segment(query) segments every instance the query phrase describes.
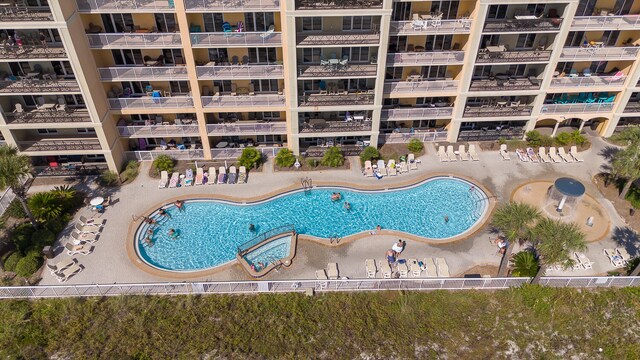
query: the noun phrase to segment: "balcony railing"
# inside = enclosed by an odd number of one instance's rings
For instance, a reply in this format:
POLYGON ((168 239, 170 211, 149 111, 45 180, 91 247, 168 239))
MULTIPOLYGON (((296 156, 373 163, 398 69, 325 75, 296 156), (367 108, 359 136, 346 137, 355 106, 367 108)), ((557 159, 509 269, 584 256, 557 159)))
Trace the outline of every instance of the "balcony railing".
POLYGON ((87 34, 90 46, 93 48, 102 48, 106 49, 111 48, 119 49, 126 48, 130 48, 134 49, 141 48, 182 48, 181 38, 179 33, 102 33, 100 34, 87 34))
POLYGON ((586 77, 582 77, 571 77, 555 78, 551 80, 550 88, 555 88, 587 87, 596 86, 600 87, 617 86, 623 86, 626 76, 592 76, 586 77))
POLYGON ((352 1, 332 0, 295 0, 295 10, 320 10, 343 9, 382 9, 383 0, 356 0, 352 1))
POLYGON ((387 55, 387 66, 420 66, 443 65, 447 65, 462 64, 464 60, 464 51, 429 51, 427 52, 417 52, 395 53, 391 53, 387 55))
POLYGON ((62 151, 95 150, 103 150, 98 140, 86 140, 76 139, 72 140, 60 139, 43 139, 35 141, 21 141, 17 143, 21 151, 62 151))
POLYGON ((163 12, 171 12, 175 11, 174 1, 166 0, 129 0, 125 1, 103 0, 77 0, 77 5, 80 12, 103 12, 107 13, 116 12, 142 12, 146 13, 163 12))
POLYGON ((525 50, 520 51, 511 51, 493 52, 479 53, 476 62, 479 63, 493 63, 518 62, 548 61, 551 55, 551 51, 525 50))
POLYGON ((602 112, 608 112, 612 111, 614 103, 574 103, 572 104, 546 104, 542 106, 541 113, 579 113, 602 112))
POLYGON ((163 80, 167 81, 176 80, 188 80, 187 68, 183 66, 146 67, 142 66, 135 67, 120 67, 98 68, 101 80, 106 81, 144 81, 163 80))
POLYGON ((521 19, 523 20, 515 19, 489 19, 485 21, 484 32, 529 32, 552 31, 558 31, 562 22, 562 18, 541 18, 537 19, 521 19))
POLYGON ((419 120, 451 117, 452 115, 453 107, 437 107, 396 109, 383 109, 381 112, 381 121, 390 121, 413 120, 419 120))
POLYGON ((237 46, 241 47, 248 46, 277 46, 281 45, 282 37, 280 32, 212 32, 208 33, 191 33, 190 37, 193 47, 200 47, 221 46, 232 47, 237 46))
POLYGON ((27 79, 23 79, 15 81, 0 81, 0 93, 36 93, 43 92, 41 93, 58 92, 80 92, 80 88, 76 80, 49 80, 27 79))
POLYGON ((37 45, 32 44, 28 45, 26 44, 22 46, 22 50, 17 46, 10 47, 6 46, 0 47, 0 59, 19 59, 17 60, 26 59, 58 59, 67 57, 65 49, 61 43, 52 43, 45 46, 39 44, 37 45))
MULTIPOLYGON (((359 156, 362 151, 363 151, 364 147, 363 145, 357 145, 359 144, 351 145, 337 143, 336 146, 344 156, 359 156)), ((301 149, 301 153, 305 156, 310 157, 321 157, 332 147, 328 145, 326 146, 310 146, 305 149, 301 149)))
POLYGON ((371 131, 372 125, 371 121, 357 121, 330 121, 322 119, 312 119, 307 123, 300 124, 300 133, 316 133, 339 132, 371 131))
MULTIPOLYGON (((241 148, 212 148, 211 151, 212 160, 236 159, 241 156, 243 149, 241 148)), ((255 149, 259 151, 263 154, 268 158, 274 158, 281 148, 282 147, 270 146, 256 146, 255 149)))
POLYGON ((625 15, 623 16, 578 16, 574 17, 571 27, 571 31, 590 30, 596 30, 600 29, 607 30, 632 30, 637 29, 640 24, 640 15, 625 15))
POLYGON ((455 91, 458 89, 459 81, 455 80, 426 80, 422 81, 389 81, 384 83, 384 92, 393 94, 396 93, 408 93, 434 91, 455 91))
POLYGON ((638 56, 638 52, 640 51, 640 47, 574 47, 570 48, 563 48, 560 57, 561 60, 568 61, 577 61, 582 60, 587 61, 591 61, 595 58, 607 60, 635 60, 638 56))
POLYGON ((235 1, 219 0, 185 0, 185 7, 187 12, 222 12, 229 11, 246 12, 262 10, 278 10, 280 7, 280 0, 239 0, 235 1))
POLYGON ((67 123, 87 123, 91 122, 91 119, 87 109, 76 109, 70 108, 65 111, 59 110, 35 110, 18 113, 12 112, 4 114, 7 124, 44 124, 67 123))
POLYGON ((537 78, 531 79, 525 78, 523 79, 496 79, 492 80, 488 79, 482 80, 473 80, 470 85, 469 91, 491 91, 500 90, 504 91, 513 90, 538 90, 540 87, 540 82, 537 78))
POLYGON ((47 6, 33 6, 19 5, 16 0, 16 4, 7 3, 8 6, 5 6, 0 9, 0 23, 5 22, 21 22, 44 21, 54 21, 53 16, 49 7, 47 6))
POLYGON ((456 20, 453 19, 449 20, 441 20, 438 26, 436 22, 426 23, 418 21, 390 21, 390 35, 405 35, 436 34, 462 34, 469 33, 471 28, 472 20, 468 19, 458 19, 456 20))
POLYGON ((250 95, 232 96, 228 95, 216 96, 203 96, 202 99, 203 107, 207 108, 214 107, 249 107, 253 106, 260 107, 281 107, 285 105, 285 99, 284 95, 270 94, 258 94, 254 95, 250 95))
POLYGON ((377 73, 377 65, 361 64, 351 64, 344 66, 301 65, 298 65, 298 78, 329 77, 340 77, 344 78, 357 77, 375 77, 377 73))
POLYGON ((521 139, 524 135, 524 127, 504 127, 500 129, 487 129, 489 128, 474 130, 466 130, 460 131, 458 137, 458 141, 493 141, 501 139, 521 139))
POLYGON ((353 105, 370 105, 374 103, 374 94, 369 94, 363 93, 361 94, 339 94, 327 95, 315 94, 299 97, 299 106, 309 106, 313 107, 318 106, 330 106, 353 105))
POLYGON ((152 137, 191 136, 199 136, 199 129, 197 124, 194 125, 161 125, 139 126, 118 126, 117 128, 120 136, 125 137, 152 137))
POLYGON ((307 46, 330 45, 334 45, 338 44, 345 45, 375 45, 380 43, 380 36, 379 32, 346 32, 332 33, 328 31, 327 32, 315 33, 302 33, 297 36, 297 46, 302 47, 307 46))
POLYGON ((408 143, 415 138, 425 142, 446 141, 448 135, 447 131, 429 131, 424 132, 420 132, 408 133, 399 133, 381 134, 378 142, 390 144, 397 143, 408 143))
POLYGON ((464 112, 463 117, 469 117, 473 118, 484 117, 493 117, 516 116, 530 116, 533 108, 532 106, 517 106, 511 107, 507 106, 501 107, 492 106, 490 107, 467 107, 464 112))
POLYGON ((127 98, 108 98, 110 109, 114 110, 127 109, 150 109, 173 108, 181 109, 182 108, 190 108, 194 106, 192 97, 183 96, 185 97, 163 97, 157 98, 149 97, 127 98))
POLYGON ((204 151, 201 149, 191 149, 187 150, 158 150, 136 151, 129 151, 125 152, 125 156, 126 156, 128 160, 151 161, 158 157, 160 155, 166 155, 170 157, 175 160, 197 160, 204 159, 204 151))
POLYGON ((212 136, 219 135, 252 135, 275 134, 287 134, 287 129, 286 122, 282 121, 280 122, 238 122, 227 124, 207 124, 206 126, 208 134, 212 136))
POLYGON ((277 79, 284 78, 284 72, 283 65, 232 65, 228 66, 198 66, 196 70, 198 79, 203 80, 236 79, 277 79))
POLYGON ((640 113, 640 100, 636 99, 630 99, 623 112, 628 113, 640 113))

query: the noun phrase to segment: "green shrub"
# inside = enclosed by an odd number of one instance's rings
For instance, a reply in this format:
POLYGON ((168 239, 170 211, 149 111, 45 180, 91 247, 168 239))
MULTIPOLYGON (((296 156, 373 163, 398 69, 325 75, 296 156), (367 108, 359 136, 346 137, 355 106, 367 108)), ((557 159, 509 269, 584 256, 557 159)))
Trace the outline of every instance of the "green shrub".
POLYGON ((281 148, 283 149, 280 149, 275 158, 275 162, 277 166, 282 167, 289 167, 293 166, 296 160, 296 158, 292 151, 286 148, 281 148))
POLYGON ((36 250, 41 250, 41 248, 45 246, 49 246, 53 245, 56 236, 54 232, 47 228, 42 228, 37 230, 32 234, 31 239, 31 245, 27 251, 36 250))
POLYGON ((412 138, 414 139, 411 139, 407 146, 408 150, 413 153, 416 154, 420 153, 424 148, 424 146, 423 142, 416 138, 412 138))
POLYGON ((25 277, 30 277, 39 269, 42 264, 42 257, 36 252, 31 252, 26 256, 20 259, 15 267, 15 271, 17 275, 25 277))
POLYGON ((61 216, 61 217, 54 219, 50 220, 43 225, 50 231, 55 234, 57 234, 64 230, 67 224, 71 221, 72 217, 70 213, 66 213, 61 216))
POLYGON ((588 142, 588 140, 585 136, 581 134, 579 130, 576 130, 571 133, 572 139, 572 141, 575 145, 582 146, 588 142))
POLYGON ((640 256, 633 258, 629 261, 628 262, 625 268, 625 271, 626 269, 628 276, 640 263, 640 256))
POLYGON ((30 250, 32 246, 32 236, 35 230, 31 224, 26 223, 21 225, 20 225, 13 230, 10 236, 12 241, 16 247, 22 254, 26 254, 30 250))
POLYGON ((249 169, 251 168, 258 167, 262 159, 262 153, 252 147, 243 149, 241 156, 238 159, 238 163, 240 166, 244 166, 249 169))
POLYGON ((152 164, 152 168, 154 169, 156 173, 159 173, 163 171, 167 171, 168 173, 172 172, 174 167, 175 163, 173 159, 167 155, 159 155, 154 160, 152 164))
POLYGON ((128 182, 132 181, 136 178, 139 173, 139 163, 134 160, 130 160, 132 161, 127 162, 124 169, 121 174, 120 177, 123 182, 128 182))
POLYGON ((376 160, 380 158, 380 154, 378 150, 374 147, 370 146, 368 146, 361 152, 360 157, 361 162, 363 163, 368 160, 376 160))
POLYGON ((572 143, 573 137, 571 133, 564 132, 559 134, 555 137, 555 142, 557 145, 564 146, 569 144, 572 143))
POLYGON ((38 221, 43 222, 54 219, 60 216, 63 211, 62 200, 52 191, 48 192, 39 192, 31 196, 28 200, 28 205, 33 215, 38 221))
POLYGON ((538 131, 534 130, 526 133, 526 140, 529 146, 534 147, 540 147, 541 145, 541 135, 538 131))
POLYGON ((634 185, 632 185, 628 192, 626 196, 626 200, 628 200, 633 208, 638 209, 640 209, 640 188, 639 188, 634 185))
POLYGON ((118 175, 115 171, 106 170, 100 175, 99 180, 99 182, 101 186, 114 186, 118 184, 120 180, 118 175))
POLYGON ((498 141, 499 144, 502 145, 507 143, 507 139, 503 138, 499 138, 498 141))
POLYGON ((554 138, 548 135, 542 135, 540 138, 540 144, 539 146, 545 147, 549 147, 554 145, 554 138))
POLYGON ((341 167, 344 163, 344 157, 341 152, 339 148, 334 146, 328 149, 325 153, 321 161, 321 165, 332 167, 341 167))
POLYGON ((19 251, 15 251, 8 256, 4 262, 4 270, 10 272, 14 272, 17 264, 23 257, 21 253, 19 251))
POLYGON ((319 162, 317 159, 307 159, 307 163, 310 167, 314 168, 318 166, 319 162))
POLYGON ((27 216, 24 210, 24 208, 18 199, 14 199, 5 211, 5 215, 13 218, 20 219, 26 218, 27 216))
POLYGON ((538 271, 539 263, 533 252, 529 251, 521 251, 513 256, 512 263, 513 261, 513 268, 512 275, 515 277, 534 277, 538 271))

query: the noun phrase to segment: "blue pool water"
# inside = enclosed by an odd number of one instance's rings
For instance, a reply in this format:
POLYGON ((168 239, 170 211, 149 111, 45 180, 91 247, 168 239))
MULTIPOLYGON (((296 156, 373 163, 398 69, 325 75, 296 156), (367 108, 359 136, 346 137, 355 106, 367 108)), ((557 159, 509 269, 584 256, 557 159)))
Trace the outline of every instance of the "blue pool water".
POLYGON ((265 266, 287 257, 290 253, 291 240, 291 236, 289 235, 271 241, 246 254, 244 257, 248 264, 253 265, 260 271, 260 262, 265 266))
POLYGON ((484 213, 487 207, 486 195, 470 183, 454 178, 443 177, 428 180, 413 187, 389 191, 362 192, 337 188, 322 188, 291 193, 261 203, 241 205, 209 200, 194 200, 185 202, 185 209, 182 213, 172 206, 166 209, 172 218, 160 220, 152 236, 155 246, 148 247, 140 240, 145 237, 147 225, 141 226, 136 234, 139 256, 151 265, 165 270, 192 271, 213 267, 235 259, 237 246, 249 240, 259 233, 287 224, 293 224, 298 233, 324 238, 345 236, 374 229, 378 224, 384 229, 397 230, 433 239, 446 239, 463 233, 475 224, 484 213), (343 200, 334 202, 330 200, 332 192, 340 192, 343 200), (170 228, 176 229, 181 236, 174 239, 167 234, 170 228), (344 209, 344 201, 351 203, 351 210, 344 209), (255 224, 256 232, 249 231, 249 224, 255 224), (450 221, 444 221, 445 215, 450 221))

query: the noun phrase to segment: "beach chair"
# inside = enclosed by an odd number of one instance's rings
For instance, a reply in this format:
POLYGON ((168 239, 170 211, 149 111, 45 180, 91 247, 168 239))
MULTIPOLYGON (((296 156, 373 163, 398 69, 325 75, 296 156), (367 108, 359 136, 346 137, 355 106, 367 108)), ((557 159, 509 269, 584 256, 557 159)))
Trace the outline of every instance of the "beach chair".
POLYGON ((89 224, 83 225, 79 223, 76 223, 74 229, 83 234, 86 233, 91 233, 96 234, 100 233, 102 229, 102 225, 93 224, 89 224))
POLYGON ((220 184, 225 184, 227 180, 226 168, 222 166, 219 168, 217 183, 220 184))
POLYGON ((420 277, 422 271, 419 264, 418 263, 417 259, 410 259, 408 260, 409 264, 409 269, 413 277, 420 277))
POLYGON ((237 180, 237 170, 235 166, 231 166, 229 169, 228 180, 228 184, 236 184, 237 180))
POLYGON ((425 258, 424 261, 426 267, 426 271, 427 277, 433 277, 433 278, 437 277, 437 272, 435 263, 433 259, 434 258, 425 258))
POLYGON ((459 149, 458 151, 460 158, 461 161, 468 161, 469 159, 469 157, 465 147, 465 145, 459 145, 459 149))
POLYGON ((388 175, 385 164, 384 160, 378 160, 377 164, 377 168, 378 172, 381 176, 386 176, 388 175))
POLYGON ((98 234, 91 234, 89 233, 83 234, 73 230, 70 236, 73 240, 74 244, 78 244, 82 245, 86 243, 94 243, 98 240, 100 235, 98 234))
POLYGON ((68 280, 71 277, 82 271, 84 268, 81 264, 76 264, 72 266, 60 271, 54 274, 59 282, 64 282, 68 280))
POLYGON ((399 165, 399 170, 398 168, 399 173, 404 173, 409 172, 409 168, 407 162, 405 161, 401 161, 399 165))
POLYGON ((550 156, 546 153, 546 149, 544 147, 540 147, 538 153, 538 155, 542 162, 546 163, 550 163, 552 161, 550 156))
POLYGON ((383 278, 388 279, 390 279, 392 275, 392 270, 387 260, 380 260, 378 263, 380 267, 380 270, 383 276, 383 278))
POLYGON ((549 150, 549 155, 551 158, 553 162, 558 163, 562 162, 562 159, 558 156, 557 152, 556 147, 550 147, 549 150))
POLYGON ((577 150, 577 146, 573 145, 575 146, 571 146, 569 154, 571 155, 576 162, 584 162, 584 160, 582 156, 580 155, 579 154, 577 150))
POLYGON ((529 158, 526 154, 525 151, 520 148, 517 148, 515 152, 519 159, 523 162, 529 162, 530 159, 529 158))
POLYGON ((209 167, 208 175, 209 175, 207 184, 210 185, 214 185, 216 182, 216 172, 215 167, 209 167))
POLYGON ((70 243, 65 244, 66 253, 70 256, 72 256, 77 254, 82 255, 88 255, 92 253, 94 249, 94 247, 93 246, 89 247, 85 247, 84 245, 74 245, 70 243))
POLYGON ((447 148, 446 154, 449 160, 449 161, 453 162, 457 161, 457 158, 452 145, 448 145, 447 148))
POLYGON ((566 153, 563 147, 558 147, 558 153, 559 155, 565 162, 572 163, 574 162, 574 159, 566 153))
POLYGON ((203 185, 204 172, 203 168, 198 167, 196 170, 196 175, 194 185, 203 185))
POLYGON ((479 161, 479 157, 478 155, 474 144, 470 144, 469 146, 469 150, 468 152, 471 159, 471 160, 475 161, 479 161))
POLYGON ((374 259, 367 259, 365 260, 365 264, 366 274, 367 278, 375 278, 377 271, 377 270, 374 259))
POLYGON ((413 153, 409 153, 411 154, 408 154, 408 160, 409 170, 416 170, 418 169, 416 159, 415 161, 415 156, 413 153))
POLYGON ((189 186, 193 185, 193 170, 189 168, 189 169, 186 170, 184 179, 183 180, 183 186, 189 186))
POLYGON ((324 269, 320 269, 322 270, 318 270, 315 272, 316 280, 316 289, 322 290, 323 289, 327 288, 328 284, 327 280, 328 280, 327 274, 326 273, 324 269))
POLYGON ((584 270, 585 269, 592 269, 592 263, 584 253, 573 252, 577 260, 584 270))
POLYGON ((77 259, 76 258, 72 258, 70 259, 66 259, 62 260, 55 264, 51 264, 47 263, 46 265, 53 276, 57 272, 59 272, 77 263, 77 259))
POLYGON ((396 164, 394 159, 392 159, 388 161, 387 167, 388 175, 391 176, 396 176, 397 174, 397 169, 396 164))
POLYGON ((502 156, 503 160, 511 160, 509 153, 507 149, 507 145, 505 144, 501 144, 500 147, 500 155, 502 156))
POLYGON ((93 218, 86 218, 85 216, 81 215, 80 214, 78 222, 82 225, 96 225, 96 226, 104 224, 105 220, 98 222, 93 218))
POLYGON ((239 184, 243 184, 247 182, 247 176, 246 167, 244 166, 240 166, 239 169, 238 182, 239 184))
POLYGON ((373 177, 374 175, 371 161, 370 160, 366 160, 368 161, 365 161, 364 170, 364 175, 367 177, 373 177))
POLYGON ((439 161, 444 162, 448 162, 449 160, 449 159, 445 151, 445 147, 443 146, 439 146, 438 151, 438 155, 439 161))
POLYGON ((618 255, 613 249, 609 249, 605 248, 604 250, 603 248, 603 252, 611 262, 612 266, 617 267, 615 268, 624 266, 624 261, 622 257, 623 256, 618 255))
POLYGON ((437 258, 435 259, 438 276, 439 277, 450 277, 449 269, 445 259, 443 258, 437 258))
POLYGON ((626 264, 627 263, 631 260, 631 256, 630 255, 626 250, 625 248, 616 248, 615 251, 615 253, 621 257, 623 262, 626 264))
POLYGON ((533 163, 534 162, 538 162, 540 161, 538 157, 532 148, 528 147, 530 148, 525 149, 527 150, 527 155, 533 163))
POLYGON ((161 174, 161 178, 159 182, 158 188, 161 189, 166 188, 167 185, 169 180, 168 179, 168 175, 167 171, 162 171, 161 174))
POLYGON ((179 174, 178 172, 174 172, 171 177, 169 183, 169 188, 176 188, 178 184, 179 180, 179 174))
POLYGON ((406 263, 406 262, 404 263, 398 263, 397 268, 400 278, 406 278, 408 277, 409 269, 406 263))
POLYGON ((339 278, 339 272, 337 263, 328 263, 327 268, 327 275, 329 279, 334 280, 339 278))

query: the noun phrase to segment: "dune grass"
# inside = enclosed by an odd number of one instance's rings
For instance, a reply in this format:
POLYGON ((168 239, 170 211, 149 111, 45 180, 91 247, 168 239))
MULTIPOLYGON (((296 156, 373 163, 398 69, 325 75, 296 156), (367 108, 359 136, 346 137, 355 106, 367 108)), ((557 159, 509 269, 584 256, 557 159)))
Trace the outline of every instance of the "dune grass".
POLYGON ((497 358, 599 358, 640 359, 640 288, 590 291, 527 286, 523 288, 495 292, 477 291, 394 292, 325 294, 312 297, 295 294, 248 296, 204 296, 126 297, 24 301, 0 301, 0 358, 41 358, 106 359, 231 358, 254 359, 277 358, 291 359, 308 358, 340 359, 369 358, 431 358, 468 359, 497 358))

